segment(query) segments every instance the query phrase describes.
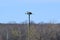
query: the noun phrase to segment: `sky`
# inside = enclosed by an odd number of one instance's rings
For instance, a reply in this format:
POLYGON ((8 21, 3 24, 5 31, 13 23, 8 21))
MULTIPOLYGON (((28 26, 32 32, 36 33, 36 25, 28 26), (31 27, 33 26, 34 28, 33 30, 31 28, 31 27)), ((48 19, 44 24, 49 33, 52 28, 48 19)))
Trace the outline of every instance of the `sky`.
POLYGON ((9 23, 14 22, 19 23, 24 22, 28 22, 28 18, 27 14, 24 14, 28 11, 33 13, 31 16, 31 21, 33 21, 37 23, 41 22, 45 22, 46 23, 51 22, 60 23, 60 0, 0 0, 0 23, 9 23))

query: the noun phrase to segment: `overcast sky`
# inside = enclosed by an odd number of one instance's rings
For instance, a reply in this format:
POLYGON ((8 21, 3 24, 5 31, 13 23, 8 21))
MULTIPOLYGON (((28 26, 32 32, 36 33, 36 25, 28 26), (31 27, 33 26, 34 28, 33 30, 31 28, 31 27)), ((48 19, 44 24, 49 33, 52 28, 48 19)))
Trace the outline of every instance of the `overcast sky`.
POLYGON ((25 22, 23 21, 28 21, 28 17, 25 13, 26 11, 30 11, 34 14, 31 15, 31 20, 37 23, 42 22, 55 22, 59 23, 60 21, 60 0, 0 0, 0 22, 2 23, 6 23, 16 21, 18 23, 25 22))

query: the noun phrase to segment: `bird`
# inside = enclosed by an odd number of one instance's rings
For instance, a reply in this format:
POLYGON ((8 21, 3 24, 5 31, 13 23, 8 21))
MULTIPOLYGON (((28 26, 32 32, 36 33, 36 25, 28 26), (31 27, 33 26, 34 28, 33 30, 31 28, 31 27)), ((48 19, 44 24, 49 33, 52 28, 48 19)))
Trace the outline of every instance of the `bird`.
POLYGON ((27 11, 27 13, 25 14, 31 15, 32 13, 27 11))

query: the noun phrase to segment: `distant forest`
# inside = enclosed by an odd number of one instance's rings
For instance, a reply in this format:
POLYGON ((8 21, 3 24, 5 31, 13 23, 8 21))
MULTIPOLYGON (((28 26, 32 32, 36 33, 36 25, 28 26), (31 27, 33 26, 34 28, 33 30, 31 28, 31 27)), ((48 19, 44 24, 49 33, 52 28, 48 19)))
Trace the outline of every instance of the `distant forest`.
POLYGON ((0 23, 0 40, 28 40, 28 37, 29 37, 30 40, 60 40, 60 23, 57 24, 54 24, 54 23, 38 23, 38 24, 34 23, 33 22, 30 24, 30 30, 28 30, 28 23, 21 23, 21 24, 13 23, 11 24, 12 23, 4 24, 4 23, 0 23), (28 34, 28 31, 29 31, 29 34, 28 34), (29 35, 29 36, 28 36, 29 35))

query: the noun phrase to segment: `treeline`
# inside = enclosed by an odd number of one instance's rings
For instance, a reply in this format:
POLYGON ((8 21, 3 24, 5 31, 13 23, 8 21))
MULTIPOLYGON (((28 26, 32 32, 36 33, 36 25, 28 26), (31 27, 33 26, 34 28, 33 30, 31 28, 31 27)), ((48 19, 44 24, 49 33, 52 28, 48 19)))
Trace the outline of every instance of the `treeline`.
POLYGON ((21 23, 21 24, 3 24, 3 23, 0 23, 0 40, 28 40, 28 37, 29 37, 30 40, 60 40, 60 24, 52 24, 52 23, 39 23, 40 24, 32 23, 30 25, 32 25, 30 26, 30 30, 28 30, 28 24, 27 23, 21 23), (28 35, 30 35, 28 36, 28 35), (29 34, 28 34, 29 33, 29 34))

